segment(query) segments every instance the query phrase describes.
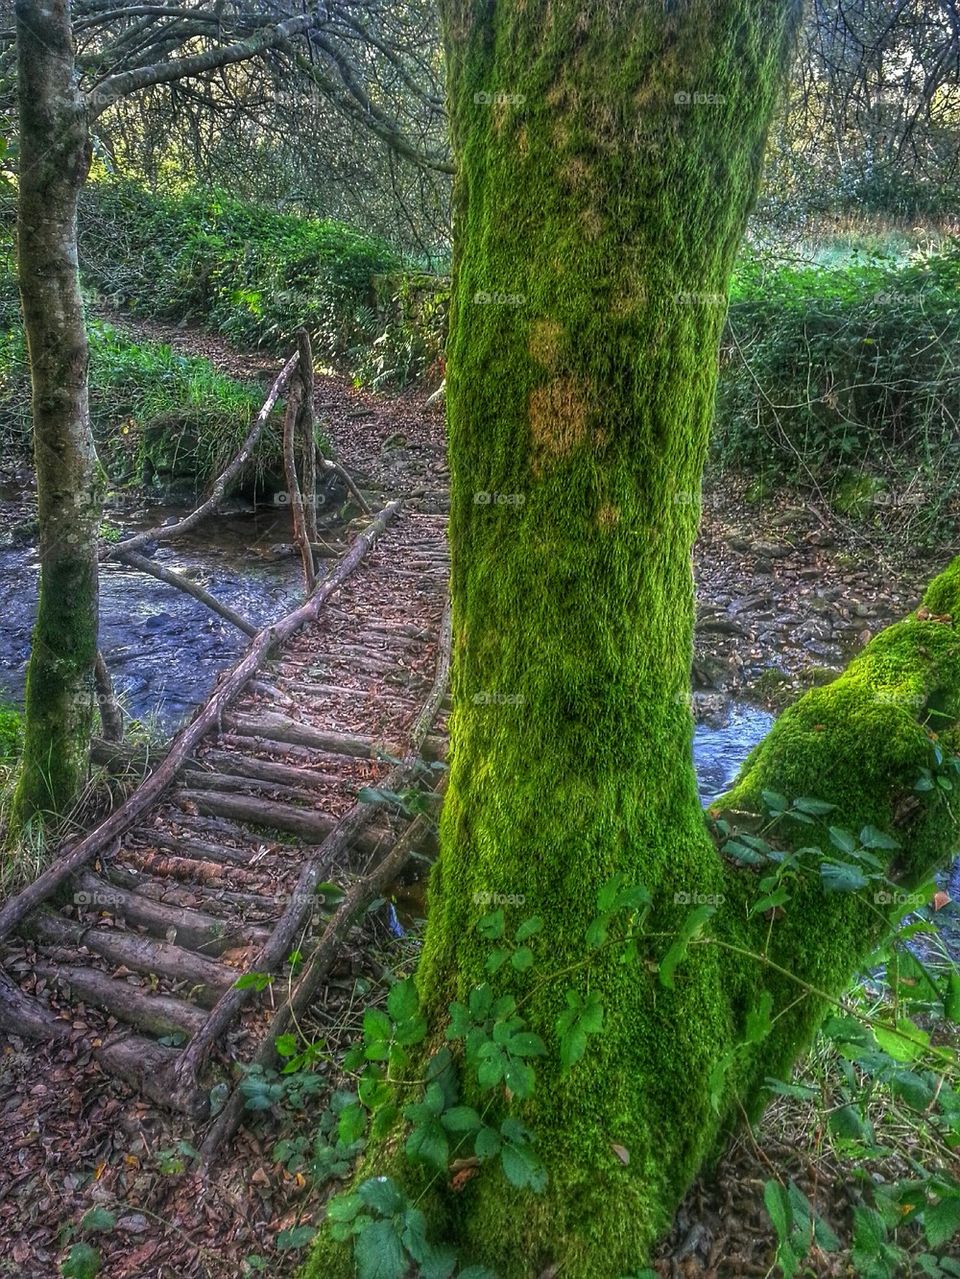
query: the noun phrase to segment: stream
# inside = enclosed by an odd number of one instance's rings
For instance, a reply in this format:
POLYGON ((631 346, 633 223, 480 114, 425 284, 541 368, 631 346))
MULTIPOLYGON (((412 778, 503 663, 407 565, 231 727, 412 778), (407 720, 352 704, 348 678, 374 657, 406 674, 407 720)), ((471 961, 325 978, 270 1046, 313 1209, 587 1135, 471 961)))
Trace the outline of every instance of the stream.
MULTIPOLYGON (((100 571, 101 645, 119 698, 127 714, 169 735, 207 696, 218 673, 234 662, 249 642, 241 632, 186 593, 121 564, 106 563, 100 571)), ((186 575, 255 624, 265 624, 290 610, 303 588, 299 563, 284 544, 289 538, 289 515, 285 508, 260 507, 253 511, 218 516, 194 532, 146 553, 157 563, 186 575)), ((22 705, 26 667, 35 615, 38 569, 35 546, 0 546, 0 580, 6 587, 3 625, 0 635, 0 700, 22 705)), ((138 518, 123 521, 126 533, 182 518, 190 508, 152 507, 138 518)))

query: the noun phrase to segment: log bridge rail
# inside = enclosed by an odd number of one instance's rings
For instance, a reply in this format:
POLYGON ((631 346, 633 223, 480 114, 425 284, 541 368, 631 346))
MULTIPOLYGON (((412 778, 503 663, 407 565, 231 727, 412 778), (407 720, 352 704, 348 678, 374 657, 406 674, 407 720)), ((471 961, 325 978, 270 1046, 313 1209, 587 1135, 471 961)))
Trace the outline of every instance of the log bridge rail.
MULTIPOLYGON (((274 1039, 316 993, 356 918, 395 878, 413 852, 429 849, 433 831, 428 820, 357 799, 365 784, 393 791, 424 781, 423 759, 442 757, 446 742, 435 726, 446 705, 451 647, 445 517, 414 511, 400 499, 386 503, 324 577, 310 551, 316 538, 302 498, 294 503, 295 538, 304 556, 307 599, 284 618, 252 634, 248 647, 135 791, 92 832, 64 847, 38 878, 0 908, 0 1028, 41 1042, 67 1039, 80 1004, 101 1067, 123 1078, 157 1103, 203 1119, 210 1108, 206 1067, 227 1036, 249 1058, 272 1063, 274 1039), (295 948, 302 956, 280 1009, 253 984, 236 984, 244 974, 278 974, 295 948), (342 880, 346 894, 318 933, 319 885, 342 880), (54 986, 60 993, 56 1013, 42 996, 54 986)), ((194 528, 223 498, 299 361, 294 355, 276 380, 256 425, 204 504, 183 521, 104 548, 102 558, 134 558, 148 542, 194 528)), ((236 1088, 208 1133, 202 1154, 209 1160, 239 1122, 243 1100, 236 1088)), ((285 446, 289 484, 292 441, 312 395, 288 395, 285 446)), ((316 481, 300 456, 308 484, 316 481)))

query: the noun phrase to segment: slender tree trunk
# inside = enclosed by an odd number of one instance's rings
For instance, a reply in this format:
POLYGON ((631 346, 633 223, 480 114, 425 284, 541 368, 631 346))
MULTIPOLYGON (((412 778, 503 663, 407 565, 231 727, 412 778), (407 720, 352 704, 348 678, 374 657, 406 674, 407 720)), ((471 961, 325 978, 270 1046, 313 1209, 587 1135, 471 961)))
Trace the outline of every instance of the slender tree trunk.
POLYGON ((14 806, 14 828, 37 814, 62 814, 84 780, 95 705, 94 684, 98 614, 97 538, 101 509, 101 485, 89 418, 87 387, 88 352, 77 264, 76 203, 89 166, 90 153, 85 104, 75 84, 70 10, 68 0, 17 0, 17 18, 20 143, 18 270, 32 378, 34 440, 40 527, 40 600, 27 678, 24 751, 14 806))
MULTIPOLYGON (((709 1074, 736 1033, 719 950, 698 950, 676 990, 659 989, 655 963, 628 965, 603 950, 582 970, 598 890, 615 872, 647 887, 653 899, 652 930, 674 932, 689 911, 681 895, 722 895, 726 872, 705 831, 691 759, 692 724, 688 704, 694 611, 690 557, 715 389, 718 347, 732 263, 756 189, 768 125, 784 80, 800 5, 731 0, 585 5, 573 0, 445 1, 444 15, 453 134, 458 157, 454 291, 447 373, 452 484, 451 525, 454 670, 450 776, 418 985, 434 1026, 486 976, 489 947, 476 925, 497 898, 524 903, 507 909, 508 932, 529 915, 543 919, 544 970, 580 969, 572 979, 544 983, 542 970, 493 978, 495 988, 516 991, 528 1023, 552 1048, 538 1066, 534 1098, 513 1109, 532 1130, 549 1178, 545 1194, 518 1196, 493 1160, 461 1192, 429 1199, 434 1237, 459 1243, 464 1263, 485 1263, 502 1279, 541 1275, 558 1263, 566 1279, 604 1279, 636 1271, 716 1140, 720 1118, 709 1102, 709 1074), (561 1071, 554 1027, 570 987, 602 996, 605 1027, 572 1073, 561 1071)), ((324 1238, 315 1251, 311 1276, 325 1274, 335 1251, 324 1238)))

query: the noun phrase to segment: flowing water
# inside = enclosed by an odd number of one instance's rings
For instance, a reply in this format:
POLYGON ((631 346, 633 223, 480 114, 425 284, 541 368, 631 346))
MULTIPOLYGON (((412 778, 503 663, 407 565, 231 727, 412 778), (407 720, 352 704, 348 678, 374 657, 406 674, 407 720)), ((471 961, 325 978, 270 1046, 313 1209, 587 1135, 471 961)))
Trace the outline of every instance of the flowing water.
MULTIPOLYGON (((125 565, 106 563, 101 570, 101 646, 122 704, 132 718, 154 720, 160 730, 169 734, 207 696, 219 671, 230 665, 245 648, 248 637, 187 594, 125 565)), ((257 626, 273 620, 292 608, 303 588, 299 562, 284 549, 274 549, 289 540, 289 515, 284 509, 258 508, 257 512, 219 516, 174 543, 160 545, 151 557, 159 564, 186 575, 257 626)), ((38 564, 35 546, 0 548, 0 583, 4 584, 5 606, 0 638, 0 699, 21 704, 36 606, 38 564)), ((174 520, 187 513, 186 508, 152 508, 138 521, 125 522, 126 532, 174 520)))

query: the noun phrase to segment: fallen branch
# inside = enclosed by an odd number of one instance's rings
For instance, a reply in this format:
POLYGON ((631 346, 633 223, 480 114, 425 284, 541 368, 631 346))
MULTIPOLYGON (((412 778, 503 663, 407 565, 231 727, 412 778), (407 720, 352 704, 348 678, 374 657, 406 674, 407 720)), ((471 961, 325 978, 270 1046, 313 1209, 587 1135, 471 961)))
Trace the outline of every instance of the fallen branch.
POLYGON ((248 636, 253 638, 258 632, 258 628, 231 608, 218 600, 201 586, 182 575, 132 551, 124 551, 115 557, 122 562, 171 586, 189 595, 203 604, 216 614, 230 622, 248 636))
POLYGON ((283 431, 283 458, 288 502, 291 512, 293 531, 293 540, 299 551, 302 559, 307 595, 313 590, 315 582, 314 562, 304 514, 304 506, 296 466, 296 438, 303 400, 303 381, 298 378, 291 388, 286 403, 283 431))
POLYGON ((323 458, 322 463, 324 469, 334 472, 339 475, 358 504, 365 513, 369 513, 371 508, 348 472, 338 463, 330 459, 323 458))
POLYGON ((101 562, 120 557, 121 553, 137 550, 150 543, 169 540, 191 531, 218 508, 231 484, 239 475, 248 461, 278 399, 287 385, 298 362, 298 353, 293 353, 275 380, 264 403, 237 454, 213 484, 210 495, 200 506, 176 524, 154 527, 121 542, 104 545, 98 554, 101 562))
POLYGON ((217 688, 195 717, 173 740, 162 762, 115 812, 77 844, 61 854, 35 881, 0 906, 0 940, 8 935, 41 902, 49 896, 76 871, 132 827, 140 817, 171 784, 183 764, 209 730, 220 723, 224 713, 248 681, 262 666, 272 649, 315 618, 326 601, 335 593, 362 561, 371 547, 402 506, 402 499, 389 503, 357 538, 337 569, 332 572, 305 603, 272 626, 259 632, 240 660, 221 680, 217 688))
POLYGON ((318 541, 317 516, 317 474, 316 465, 317 449, 315 435, 314 401, 315 381, 312 352, 309 335, 304 327, 298 331, 299 374, 303 389, 303 394, 298 425, 301 439, 303 480, 303 489, 306 495, 305 527, 307 541, 312 544, 318 541))

